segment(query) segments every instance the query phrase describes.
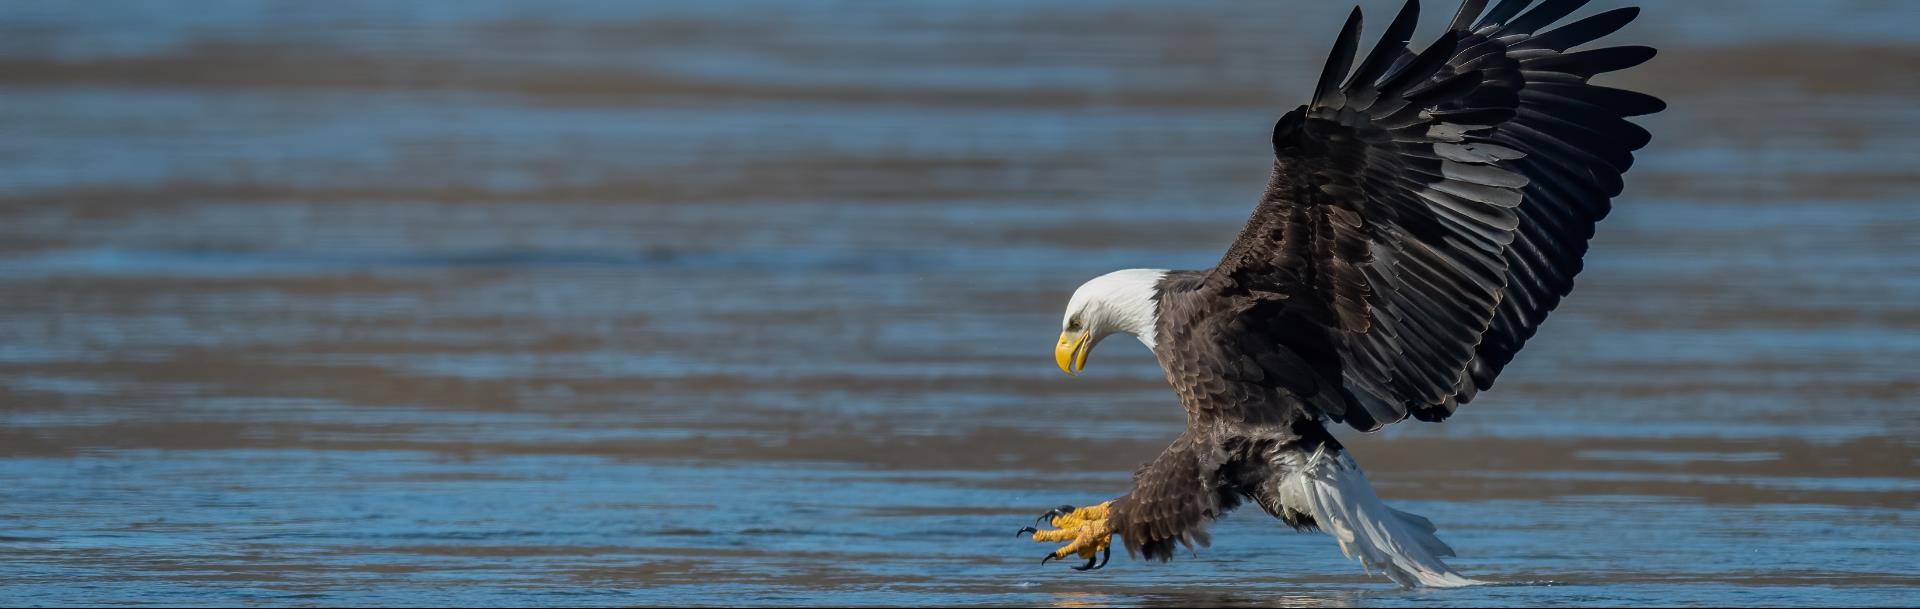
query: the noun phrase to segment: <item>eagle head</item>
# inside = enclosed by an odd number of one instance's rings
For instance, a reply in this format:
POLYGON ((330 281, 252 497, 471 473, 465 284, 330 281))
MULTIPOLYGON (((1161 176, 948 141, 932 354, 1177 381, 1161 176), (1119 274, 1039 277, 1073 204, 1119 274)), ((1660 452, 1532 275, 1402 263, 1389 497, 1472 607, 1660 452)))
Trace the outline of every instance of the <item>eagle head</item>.
POLYGON ((1126 269, 1102 275, 1086 282, 1077 289, 1071 298, 1062 321, 1062 330, 1056 346, 1056 362, 1063 371, 1071 375, 1083 370, 1090 351, 1105 337, 1118 332, 1130 333, 1151 348, 1155 345, 1159 285, 1168 272, 1162 269, 1126 269))

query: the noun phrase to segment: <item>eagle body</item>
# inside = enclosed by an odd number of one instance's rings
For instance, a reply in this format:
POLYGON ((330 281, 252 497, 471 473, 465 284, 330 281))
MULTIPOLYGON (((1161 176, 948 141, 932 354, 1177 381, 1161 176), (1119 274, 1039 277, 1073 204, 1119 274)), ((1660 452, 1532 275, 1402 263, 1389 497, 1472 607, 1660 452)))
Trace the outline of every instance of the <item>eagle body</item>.
MULTIPOLYGON (((1132 495, 1114 503, 1113 517, 1130 550, 1152 559, 1170 558, 1175 543, 1206 542, 1203 524, 1251 498, 1278 516, 1277 501, 1260 483, 1278 477, 1282 451, 1309 452, 1340 447, 1314 414, 1320 406, 1338 403, 1340 393, 1320 389, 1337 387, 1338 369, 1327 366, 1332 349, 1323 332, 1308 316, 1322 314, 1309 311, 1285 311, 1286 303, 1223 292, 1229 287, 1210 283, 1200 271, 1169 271, 1156 287, 1157 341, 1153 350, 1188 417, 1188 430, 1156 460, 1141 469, 1135 477, 1136 489, 1152 489, 1138 497, 1189 498, 1187 502, 1141 500, 1132 495)), ((1312 526, 1311 518, 1289 518, 1295 527, 1312 526)))
POLYGON ((1590 84, 1590 77, 1644 63, 1654 50, 1630 46, 1575 50, 1628 24, 1638 9, 1614 9, 1548 29, 1586 3, 1582 0, 1465 0, 1441 37, 1417 53, 1407 46, 1420 8, 1407 2, 1370 52, 1359 56, 1360 11, 1349 16, 1309 103, 1283 115, 1272 128, 1274 162, 1265 191, 1237 238, 1214 268, 1198 270, 1129 269, 1094 278, 1075 292, 1064 317, 1055 359, 1069 374, 1083 368, 1094 345, 1112 333, 1132 334, 1151 348, 1187 415, 1188 427, 1161 455, 1135 472, 1133 489, 1110 502, 1054 519, 1060 530, 1036 532, 1035 539, 1075 542, 1048 556, 1091 555, 1119 534, 1131 554, 1166 561, 1177 545, 1206 545, 1205 524, 1248 500, 1295 528, 1324 530, 1346 550, 1403 585, 1454 586, 1474 584, 1439 560, 1453 553, 1426 519, 1386 507, 1329 428, 1344 425, 1365 433, 1405 419, 1439 422, 1485 391, 1570 289, 1596 224, 1607 214, 1637 151, 1651 136, 1626 118, 1660 111, 1664 103, 1644 94, 1590 84))

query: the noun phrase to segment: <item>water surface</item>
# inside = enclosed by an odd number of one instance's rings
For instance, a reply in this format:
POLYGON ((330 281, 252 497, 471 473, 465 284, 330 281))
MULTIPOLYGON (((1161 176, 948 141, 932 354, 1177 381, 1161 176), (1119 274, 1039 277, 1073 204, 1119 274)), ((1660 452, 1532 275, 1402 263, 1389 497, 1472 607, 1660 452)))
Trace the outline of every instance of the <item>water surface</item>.
MULTIPOLYGON (((1045 548, 1010 535, 1046 507, 1105 500, 1180 431, 1183 417, 1144 347, 1110 341, 1081 379, 1061 376, 1047 356, 1067 295, 1082 280, 1118 267, 1203 267, 1217 260, 1264 184, 1272 119, 1303 100, 1346 7, 1340 3, 928 2, 848 4, 457 1, 416 3, 0 3, 0 603, 246 605, 1000 604, 1005 605, 1912 605, 1920 601, 1920 239, 1918 3, 1658 2, 1619 40, 1662 47, 1655 62, 1611 82, 1660 94, 1673 108, 1643 121, 1656 135, 1598 236, 1578 289, 1492 390, 1449 421, 1344 436, 1389 501, 1439 522, 1463 572, 1510 586, 1406 592, 1342 559, 1333 542, 1243 510, 1216 524, 1214 546, 1166 565, 1120 560, 1096 574, 1037 564, 1045 548)), ((1367 1, 1377 26, 1396 6, 1367 1)), ((1428 32, 1452 9, 1429 7, 1428 32)))

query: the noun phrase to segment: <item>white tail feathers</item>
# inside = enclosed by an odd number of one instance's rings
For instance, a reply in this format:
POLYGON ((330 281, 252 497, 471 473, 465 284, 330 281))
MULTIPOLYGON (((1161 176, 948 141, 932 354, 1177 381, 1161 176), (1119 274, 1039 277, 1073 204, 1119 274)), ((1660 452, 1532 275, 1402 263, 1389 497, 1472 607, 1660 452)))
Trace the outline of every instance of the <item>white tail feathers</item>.
POLYGON ((1343 554, 1358 559, 1367 570, 1377 568, 1394 581, 1404 586, 1459 587, 1487 583, 1464 577, 1441 561, 1440 557, 1454 555, 1452 549, 1435 535, 1435 526, 1426 518, 1392 509, 1379 499, 1357 464, 1344 451, 1316 452, 1307 458, 1306 466, 1288 473, 1280 487, 1282 503, 1292 510, 1311 515, 1318 527, 1339 541, 1343 554))

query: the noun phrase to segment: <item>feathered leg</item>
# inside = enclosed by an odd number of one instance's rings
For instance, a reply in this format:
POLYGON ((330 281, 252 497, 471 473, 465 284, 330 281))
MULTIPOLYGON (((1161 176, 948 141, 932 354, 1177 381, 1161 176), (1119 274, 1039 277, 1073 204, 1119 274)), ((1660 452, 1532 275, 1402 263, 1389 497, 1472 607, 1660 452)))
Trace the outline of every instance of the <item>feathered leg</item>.
POLYGON ((1051 559, 1077 555, 1091 562, 1095 552, 1106 555, 1116 534, 1121 537, 1131 555, 1164 561, 1171 558, 1177 546, 1207 545, 1209 539, 1204 526, 1232 508, 1240 501, 1241 492, 1221 480, 1222 468, 1230 459, 1218 443, 1190 432, 1177 440, 1158 457, 1135 473, 1133 488, 1126 495, 1093 507, 1052 511, 1045 518, 1057 528, 1039 531, 1021 529, 1022 534, 1032 533, 1035 542, 1071 542, 1047 555, 1051 559))

